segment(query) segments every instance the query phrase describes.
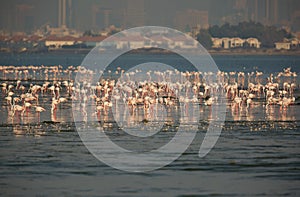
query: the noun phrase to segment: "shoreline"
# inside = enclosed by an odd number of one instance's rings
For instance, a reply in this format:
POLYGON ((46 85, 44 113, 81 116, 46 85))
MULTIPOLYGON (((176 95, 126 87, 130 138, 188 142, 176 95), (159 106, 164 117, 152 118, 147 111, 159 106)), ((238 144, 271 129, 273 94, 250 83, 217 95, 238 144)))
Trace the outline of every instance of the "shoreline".
POLYGON ((263 55, 278 56, 282 55, 283 56, 289 56, 300 55, 300 50, 294 51, 272 50, 268 49, 262 49, 264 50, 249 51, 245 51, 239 50, 241 51, 231 50, 224 50, 220 51, 212 50, 208 50, 208 52, 212 55, 229 55, 227 56, 236 55, 240 55, 245 56, 249 55, 250 56, 263 55))
MULTIPOLYGON (((300 50, 293 50, 287 51, 287 50, 265 49, 252 50, 242 49, 231 49, 224 50, 226 49, 220 50, 210 49, 206 51, 211 55, 230 56, 234 55, 239 56, 257 56, 261 55, 278 56, 282 55, 283 56, 292 56, 299 55, 300 57, 300 50)), ((34 54, 87 54, 94 48, 91 48, 87 49, 61 49, 37 51, 12 52, 5 51, 1 51, 0 54, 29 54, 27 55, 34 54)), ((156 49, 137 49, 139 50, 134 50, 130 51, 130 53, 135 54, 161 54, 161 55, 174 53, 171 51, 162 50, 156 49)), ((193 51, 190 52, 193 53, 193 51)))

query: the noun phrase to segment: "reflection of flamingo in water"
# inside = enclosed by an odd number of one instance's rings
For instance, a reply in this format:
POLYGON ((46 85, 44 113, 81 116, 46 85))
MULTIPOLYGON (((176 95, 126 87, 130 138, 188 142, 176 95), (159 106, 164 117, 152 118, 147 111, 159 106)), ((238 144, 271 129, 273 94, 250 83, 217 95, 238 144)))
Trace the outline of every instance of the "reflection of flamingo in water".
POLYGON ((295 97, 291 98, 284 97, 277 103, 281 106, 281 110, 283 108, 284 109, 288 106, 294 103, 295 101, 295 97))

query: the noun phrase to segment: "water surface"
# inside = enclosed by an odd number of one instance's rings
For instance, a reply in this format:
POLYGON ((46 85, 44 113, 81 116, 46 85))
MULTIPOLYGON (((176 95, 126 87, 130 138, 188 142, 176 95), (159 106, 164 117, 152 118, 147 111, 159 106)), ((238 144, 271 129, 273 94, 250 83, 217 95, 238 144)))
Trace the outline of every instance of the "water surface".
MULTIPOLYGON (((62 104, 53 117, 49 112, 51 107, 49 101, 51 97, 43 97, 41 102, 47 111, 39 116, 35 113, 30 113, 23 117, 18 116, 11 118, 8 113, 8 107, 3 99, 5 95, 1 94, 0 105, 0 191, 3 196, 15 195, 40 196, 140 196, 191 196, 195 195, 210 196, 283 196, 300 196, 300 151, 299 147, 300 133, 300 104, 290 106, 284 110, 277 106, 272 106, 266 109, 262 103, 255 105, 247 111, 245 109, 238 111, 228 106, 226 120, 222 133, 217 143, 210 153, 204 158, 198 158, 198 152, 211 115, 209 106, 200 106, 199 111, 203 115, 198 124, 198 133, 196 138, 188 149, 178 160, 163 168, 152 172, 142 173, 128 173, 114 169, 99 161, 86 149, 76 131, 72 115, 71 101, 62 104)), ((293 70, 299 73, 300 58, 296 56, 216 56, 215 60, 221 70, 229 71, 234 70, 251 72, 257 69, 268 73, 281 71, 285 67, 291 66, 293 70)), ((71 64, 78 65, 83 60, 83 55, 38 54, 30 55, 0 55, 0 64, 5 65, 52 65, 59 64, 66 66, 71 64)), ((111 116, 107 116, 105 121, 101 123, 108 131, 114 133, 116 143, 126 143, 125 139, 111 116)), ((167 129, 158 140, 163 142, 173 136, 173 131, 167 129)), ((144 120, 138 116, 136 121, 144 120)), ((159 60, 162 56, 154 56, 159 60)), ((172 60, 176 64, 176 59, 172 60)), ((62 92, 62 96, 67 93, 62 92)))

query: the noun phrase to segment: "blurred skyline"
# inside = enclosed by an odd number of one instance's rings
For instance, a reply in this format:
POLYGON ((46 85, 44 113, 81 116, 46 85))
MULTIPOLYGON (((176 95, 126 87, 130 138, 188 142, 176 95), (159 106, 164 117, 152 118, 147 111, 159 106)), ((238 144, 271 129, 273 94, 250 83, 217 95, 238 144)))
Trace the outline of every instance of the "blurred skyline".
POLYGON ((198 26, 205 28, 211 25, 228 23, 235 24, 239 22, 252 20, 263 24, 290 27, 295 31, 300 31, 300 0, 50 0, 11 0, 9 1, 1 1, 0 24, 0 30, 10 32, 21 31, 30 32, 47 25, 54 27, 60 27, 64 25, 70 28, 82 31, 89 30, 99 31, 111 25, 123 28, 128 28, 136 26, 149 25, 164 26, 183 30, 187 27, 192 28, 198 26))

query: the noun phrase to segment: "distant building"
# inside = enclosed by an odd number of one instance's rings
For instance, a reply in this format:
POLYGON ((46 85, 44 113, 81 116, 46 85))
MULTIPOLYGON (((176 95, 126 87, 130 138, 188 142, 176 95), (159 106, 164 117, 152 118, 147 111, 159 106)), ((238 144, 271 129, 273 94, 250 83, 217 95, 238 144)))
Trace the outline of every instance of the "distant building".
POLYGON ((94 29, 103 29, 107 28, 111 25, 112 25, 110 21, 112 14, 112 9, 110 8, 105 8, 101 7, 98 5, 93 5, 91 9, 92 11, 92 25, 94 29))
POLYGON ((175 37, 171 37, 173 38, 168 42, 168 46, 171 48, 175 48, 188 49, 195 49, 197 48, 197 44, 199 44, 195 41, 196 42, 191 41, 188 39, 186 38, 188 37, 181 35, 179 35, 175 37))
POLYGON ((220 38, 212 38, 212 42, 213 44, 212 48, 222 48, 222 39, 220 38))
POLYGON ((34 7, 33 5, 23 4, 17 4, 15 10, 16 8, 15 25, 17 30, 20 31, 30 32, 33 29, 34 25, 34 7))
POLYGON ((73 16, 72 9, 72 1, 70 0, 58 0, 58 27, 66 28, 67 26, 68 28, 72 27, 72 14, 73 16))
POLYGON ((212 38, 213 45, 212 48, 222 48, 227 49, 231 48, 246 47, 256 48, 260 48, 261 42, 259 42, 257 38, 253 38, 243 39, 236 37, 234 38, 212 38))
POLYGON ((137 36, 132 36, 126 37, 126 41, 127 39, 129 43, 129 48, 133 49, 140 48, 144 48, 145 44, 145 42, 146 38, 139 35, 135 35, 137 36))
POLYGON ((143 26, 145 23, 145 15, 144 4, 144 0, 127 0, 127 5, 126 9, 124 13, 124 20, 123 25, 124 27, 128 27, 143 26))
POLYGON ((273 1, 267 0, 248 0, 248 7, 250 19, 256 22, 262 22, 266 24, 270 24, 273 23, 277 24, 278 23, 279 15, 279 9, 283 9, 278 6, 279 3, 278 0, 271 0, 273 1))
POLYGON ((100 42, 104 40, 107 37, 105 36, 83 36, 79 38, 76 41, 76 43, 80 44, 84 44, 88 47, 94 47, 98 46, 100 42))
POLYGON ((231 47, 231 39, 229 38, 222 38, 222 46, 221 44, 222 48, 227 49, 231 47))
POLYGON ((46 26, 46 34, 49 35, 53 35, 59 37, 68 36, 79 37, 83 34, 80 32, 75 31, 77 30, 66 28, 68 27, 54 27, 46 26))
POLYGON ((260 48, 261 44, 261 42, 259 42, 257 38, 248 38, 247 40, 246 38, 246 43, 248 43, 249 47, 258 48, 260 48))
POLYGON ((286 50, 290 50, 291 48, 291 43, 289 42, 276 42, 275 44, 275 48, 278 50, 285 49, 286 50))
POLYGON ((50 36, 45 39, 45 46, 51 48, 62 48, 62 46, 73 45, 75 44, 76 40, 77 39, 71 36, 58 37, 54 36, 50 36))
POLYGON ((294 38, 290 39, 284 39, 283 42, 276 42, 275 44, 275 48, 279 50, 282 49, 288 50, 293 49, 299 48, 300 46, 300 42, 298 38, 294 38))
POLYGON ((208 18, 208 11, 203 11, 191 9, 188 9, 188 10, 177 12, 174 22, 176 28, 183 31, 186 31, 186 27, 187 27, 191 28, 190 29, 191 32, 193 28, 199 27, 203 29, 207 29, 209 27, 208 18))
POLYGON ((230 43, 230 48, 241 47, 243 47, 243 45, 245 42, 245 40, 240 38, 231 38, 230 43))
POLYGON ((157 35, 151 35, 153 36, 149 37, 151 44, 151 46, 158 47, 167 46, 169 41, 169 39, 163 36, 157 35))
POLYGON ((299 47, 300 43, 299 39, 295 38, 291 38, 293 39, 290 39, 291 46, 292 48, 296 48, 299 47))
POLYGON ((198 41, 187 41, 187 38, 184 36, 177 36, 170 39, 163 36, 157 35, 151 35, 147 36, 138 34, 136 35, 132 35, 124 37, 123 36, 110 38, 104 43, 111 47, 118 49, 129 49, 150 48, 154 47, 161 48, 165 48, 167 47, 171 49, 177 48, 189 50, 197 48, 198 41))
POLYGON ((59 0, 58 3, 58 27, 66 27, 66 11, 67 9, 66 0, 59 0))

